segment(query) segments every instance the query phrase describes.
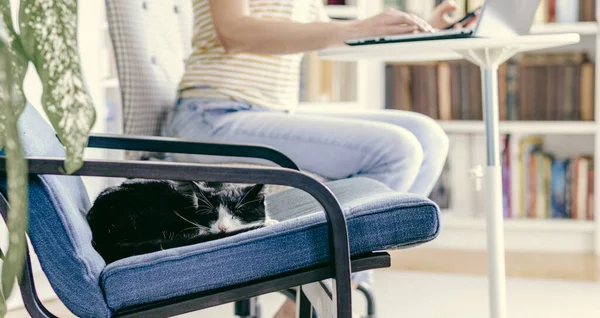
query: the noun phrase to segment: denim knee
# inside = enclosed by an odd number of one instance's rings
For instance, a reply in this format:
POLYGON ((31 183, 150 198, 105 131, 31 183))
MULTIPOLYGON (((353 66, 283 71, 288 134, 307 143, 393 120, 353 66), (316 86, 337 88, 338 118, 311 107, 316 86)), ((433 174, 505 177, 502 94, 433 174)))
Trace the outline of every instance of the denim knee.
POLYGON ((423 150, 426 156, 432 155, 436 157, 441 157, 445 158, 447 156, 449 148, 449 139, 446 133, 436 120, 432 119, 432 118, 422 114, 415 113, 413 120, 413 127, 416 128, 411 131, 419 141, 423 148, 423 150))
POLYGON ((377 150, 378 163, 380 172, 385 171, 384 174, 385 183, 393 189, 399 191, 405 192, 409 190, 416 178, 424 159, 424 151, 419 141, 413 133, 403 128, 388 124, 380 124, 384 126, 380 131, 382 138, 380 145, 377 150))

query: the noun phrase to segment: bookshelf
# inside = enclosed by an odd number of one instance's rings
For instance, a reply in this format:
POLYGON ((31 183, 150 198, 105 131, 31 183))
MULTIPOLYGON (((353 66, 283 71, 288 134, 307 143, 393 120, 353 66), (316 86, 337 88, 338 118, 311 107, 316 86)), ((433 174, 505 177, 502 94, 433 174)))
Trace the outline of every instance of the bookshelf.
MULTIPOLYGON (((485 166, 485 156, 483 144, 484 124, 478 120, 437 120, 451 138, 451 153, 448 163, 452 164, 452 152, 465 151, 467 160, 455 159, 454 167, 450 166, 450 190, 463 192, 459 194, 451 194, 450 201, 454 201, 442 213, 440 238, 431 243, 431 247, 446 249, 454 249, 485 250, 485 224, 482 211, 483 190, 476 190, 477 176, 473 176, 473 169, 479 166, 485 166), (457 164, 456 161, 468 161, 457 164), (458 143, 462 138, 462 145, 458 143)), ((594 220, 511 218, 505 219, 505 228, 506 250, 518 252, 523 251, 557 253, 578 253, 600 255, 600 200, 594 199, 591 207, 592 213, 596 216, 594 220)), ((541 136, 557 156, 592 155, 593 166, 600 167, 600 120, 587 120, 541 121, 531 117, 532 121, 517 120, 500 122, 500 134, 511 134, 510 146, 511 152, 519 151, 519 140, 531 136, 541 136)), ((600 49, 600 29, 597 21, 590 21, 562 23, 551 23, 541 20, 538 13, 538 20, 531 30, 531 34, 568 33, 577 33, 581 35, 581 43, 542 53, 585 52, 593 64, 592 68, 596 75, 600 74, 600 67, 597 62, 600 49)), ((520 174, 515 164, 511 164, 508 173, 511 179, 510 197, 518 196, 520 192, 517 179, 520 174)), ((596 119, 600 119, 600 93, 593 94, 591 112, 596 119)), ((593 198, 599 198, 600 179, 596 173, 591 182, 594 186, 593 198)), ((386 79, 385 66, 394 61, 385 61, 380 64, 380 76, 386 79)), ((598 93, 600 88, 600 81, 593 80, 591 87, 598 93)), ((396 0, 379 1, 380 8, 388 6, 396 0)), ((510 206, 513 211, 518 207, 513 199, 510 206)), ((570 4, 578 1, 555 0, 570 4)), ((544 6, 552 0, 542 0, 544 6)), ((386 94, 385 90, 378 90, 379 94, 386 94)), ((598 8, 600 1, 593 0, 598 8)))

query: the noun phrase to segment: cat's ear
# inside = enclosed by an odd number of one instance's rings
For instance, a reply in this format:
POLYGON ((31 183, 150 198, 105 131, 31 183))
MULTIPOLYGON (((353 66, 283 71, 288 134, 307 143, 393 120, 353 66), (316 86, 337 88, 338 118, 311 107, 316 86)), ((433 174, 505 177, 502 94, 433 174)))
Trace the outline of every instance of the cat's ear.
POLYGON ((264 192, 264 188, 265 188, 264 184, 257 184, 255 185, 246 187, 245 191, 246 193, 244 201, 245 200, 246 201, 260 199, 258 200, 263 200, 265 195, 264 192))
POLYGON ((204 192, 213 192, 219 189, 221 189, 220 188, 222 184, 218 182, 201 182, 193 181, 192 183, 194 186, 196 190, 204 192))

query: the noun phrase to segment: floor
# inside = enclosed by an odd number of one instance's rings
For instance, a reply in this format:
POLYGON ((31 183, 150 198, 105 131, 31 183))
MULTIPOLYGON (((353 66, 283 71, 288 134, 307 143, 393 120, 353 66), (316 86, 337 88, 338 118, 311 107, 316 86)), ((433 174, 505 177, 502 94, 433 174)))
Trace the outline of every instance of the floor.
MULTIPOLYGON (((383 270, 377 272, 374 288, 377 295, 378 317, 383 318, 409 317, 414 318, 444 317, 479 318, 487 316, 487 282, 485 277, 465 275, 383 270)), ((575 281, 510 278, 507 283, 508 301, 507 318, 528 318, 535 317, 554 318, 575 317, 582 318, 600 317, 600 283, 575 281)), ((196 313, 188 314, 181 317, 214 318, 233 318, 231 304, 196 313)), ((283 300, 282 296, 276 294, 260 297, 265 318, 270 318, 283 300)), ((16 310, 6 316, 11 318, 28 316, 21 310, 16 310)), ((356 312, 362 313, 363 303, 361 298, 356 294, 356 312)), ((55 313, 61 317, 69 317, 68 313, 61 309, 55 313)), ((59 308, 60 304, 52 303, 51 308, 59 308)))
MULTIPOLYGON (((506 273, 507 277, 574 280, 579 281, 600 281, 599 269, 600 259, 591 253, 587 254, 561 253, 543 253, 507 251, 505 257, 506 273)), ((461 250, 434 248, 430 248, 425 245, 409 249, 389 251, 392 259, 392 269, 403 271, 416 271, 455 274, 487 275, 487 254, 485 250, 461 250)))

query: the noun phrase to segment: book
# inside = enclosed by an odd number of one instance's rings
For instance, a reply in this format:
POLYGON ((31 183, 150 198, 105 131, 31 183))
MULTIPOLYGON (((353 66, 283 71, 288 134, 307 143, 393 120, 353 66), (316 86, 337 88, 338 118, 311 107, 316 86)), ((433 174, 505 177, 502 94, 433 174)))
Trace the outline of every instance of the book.
POLYGON ((434 119, 439 119, 439 103, 438 90, 439 84, 437 71, 439 67, 435 64, 434 64, 424 66, 425 74, 425 82, 426 86, 421 87, 428 87, 422 93, 425 97, 425 102, 426 112, 425 114, 434 119))
POLYGON ((573 177, 573 167, 574 165, 573 161, 569 161, 566 170, 566 175, 565 202, 565 213, 567 218, 572 218, 573 214, 573 186, 572 186, 574 178, 573 177))
POLYGON ((520 104, 519 99, 519 81, 518 77, 519 71, 519 66, 513 59, 507 63, 506 68, 506 115, 508 120, 517 120, 519 117, 519 112, 518 114, 520 104))
POLYGON ((425 80, 421 80, 423 71, 422 72, 423 65, 416 65, 410 68, 411 76, 410 80, 411 84, 411 92, 413 105, 412 106, 412 110, 420 113, 425 114, 425 110, 423 106, 424 104, 422 91, 426 90, 427 85, 426 87, 425 80))
POLYGON ((532 105, 528 102, 532 93, 533 86, 530 84, 534 82, 530 76, 529 66, 523 64, 519 64, 518 73, 519 71, 518 82, 519 101, 518 110, 518 120, 529 120, 529 105, 532 105))
POLYGON ((394 65, 394 77, 396 81, 395 90, 395 103, 392 107, 395 109, 411 111, 413 110, 412 80, 411 68, 405 65, 394 65))
POLYGON ((472 105, 471 96, 470 78, 471 76, 470 67, 469 63, 465 62, 460 64, 460 72, 461 94, 460 92, 461 98, 461 119, 470 120, 475 118, 471 118, 471 109, 472 105))
POLYGON ((582 102, 582 92, 581 88, 582 80, 581 82, 582 69, 581 64, 576 64, 574 67, 574 82, 573 80, 574 87, 573 91, 574 97, 573 109, 572 116, 573 120, 581 120, 581 108, 580 106, 582 102))
POLYGON ((568 158, 563 160, 554 160, 552 164, 551 185, 551 206, 552 210, 551 215, 552 218, 567 218, 569 217, 566 210, 566 198, 567 178, 568 158))
POLYGON ((393 109, 396 103, 395 96, 401 92, 396 92, 395 88, 394 73, 394 67, 389 64, 385 66, 385 109, 393 109))
MULTIPOLYGON (((548 9, 547 18, 547 23, 555 23, 556 21, 556 13, 557 15, 556 9, 557 11, 556 4, 556 0, 547 0, 547 11, 548 9)), ((541 0, 543 1, 545 0, 541 0)))
POLYGON ((439 63, 437 70, 438 88, 439 110, 439 119, 444 120, 451 120, 452 118, 451 76, 450 65, 447 63, 439 63))
POLYGON ((482 112, 483 112, 482 104, 483 104, 482 98, 481 83, 481 73, 480 68, 474 65, 469 64, 470 74, 470 101, 471 115, 471 119, 478 120, 482 120, 483 118, 482 112))
POLYGON ((504 138, 502 153, 502 181, 503 203, 503 214, 505 218, 512 218, 511 193, 511 183, 510 179, 511 169, 511 163, 510 140, 511 136, 507 134, 504 138))
POLYGON ((529 217, 532 213, 531 209, 534 205, 535 199, 531 194, 535 194, 536 192, 532 191, 535 187, 531 177, 531 167, 535 165, 535 162, 531 162, 536 158, 531 155, 542 148, 543 139, 540 137, 531 136, 522 139, 519 144, 519 159, 518 166, 519 164, 520 188, 521 190, 519 198, 520 208, 517 215, 521 218, 529 217))
MULTIPOLYGON (((596 0, 579 0, 579 21, 587 22, 591 21, 595 21, 595 4, 596 0)), ((573 0, 576 1, 578 0, 573 0)))
POLYGON ((589 159, 585 157, 578 157, 575 161, 574 169, 573 194, 573 205, 572 209, 573 213, 573 218, 579 220, 586 220, 587 216, 587 211, 588 181, 589 159))
POLYGON ((547 83, 546 91, 547 95, 546 99, 547 103, 545 120, 553 120, 558 118, 558 110, 560 106, 558 101, 564 99, 563 95, 563 91, 561 89, 565 87, 561 83, 565 74, 563 72, 563 77, 560 77, 561 70, 565 68, 554 64, 551 65, 547 66, 548 70, 547 71, 548 76, 547 83))
POLYGON ((461 66, 459 62, 454 62, 450 64, 451 66, 451 113, 452 119, 462 119, 462 98, 461 94, 462 90, 462 85, 460 80, 461 78, 461 66))
POLYGON ((594 176, 593 161, 590 161, 590 167, 588 171, 588 183, 587 204, 586 219, 589 220, 595 220, 595 216, 594 195, 595 183, 594 176))
POLYGON ((593 63, 587 62, 581 65, 581 102, 580 106, 581 116, 581 120, 588 121, 594 121, 594 68, 593 63))
POLYGON ((544 176, 544 182, 543 187, 545 204, 544 202, 544 218, 551 218, 551 191, 552 169, 552 163, 553 159, 548 155, 544 155, 544 172, 543 170, 544 176))

